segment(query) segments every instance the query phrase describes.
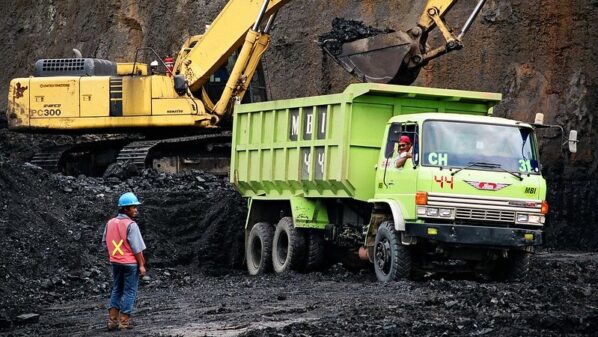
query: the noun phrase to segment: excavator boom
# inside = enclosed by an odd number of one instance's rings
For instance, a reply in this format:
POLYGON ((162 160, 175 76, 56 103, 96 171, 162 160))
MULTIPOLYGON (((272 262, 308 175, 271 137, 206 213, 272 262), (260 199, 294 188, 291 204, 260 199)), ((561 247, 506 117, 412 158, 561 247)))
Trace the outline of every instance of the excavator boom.
MULTIPOLYGON (((262 1, 233 0, 228 2, 224 8, 202 36, 190 37, 191 43, 185 43, 176 60, 174 72, 184 75, 192 92, 200 89, 209 79, 227 60, 230 55, 241 46, 248 31, 254 24, 264 5, 262 1)), ((267 18, 274 14, 280 8, 291 0, 266 0, 267 6, 262 16, 267 18)))

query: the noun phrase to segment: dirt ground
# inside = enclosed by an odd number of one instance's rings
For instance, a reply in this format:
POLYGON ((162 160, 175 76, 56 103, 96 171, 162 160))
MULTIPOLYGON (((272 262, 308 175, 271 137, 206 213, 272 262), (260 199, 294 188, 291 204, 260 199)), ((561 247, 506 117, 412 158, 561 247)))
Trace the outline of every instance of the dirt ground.
MULTIPOLYGON (((396 336, 598 336, 598 253, 544 249, 533 257, 529 281, 521 283, 494 283, 467 274, 426 275, 422 280, 384 284, 377 282, 371 269, 352 274, 337 263, 322 273, 251 277, 246 274, 243 264, 243 229, 246 203, 223 178, 196 171, 173 176, 146 170, 131 176, 106 178, 72 177, 49 173, 26 163, 27 152, 42 143, 65 141, 61 138, 18 135, 0 129, 0 293, 0 336, 99 336, 118 335, 145 336, 353 336, 357 335, 396 336), (151 281, 142 284, 134 317, 137 326, 133 332, 105 332, 106 308, 110 287, 110 269, 100 241, 104 224, 114 213, 114 204, 119 194, 130 190, 139 194, 143 203, 138 221, 148 247, 146 254, 151 281), (24 314, 38 315, 27 322, 18 317, 24 314)), ((558 240, 547 245, 559 246, 558 240)))
MULTIPOLYGON (((539 135, 551 211, 546 223, 546 247, 533 257, 529 281, 521 283, 495 283, 469 275, 429 275, 422 280, 381 284, 369 269, 353 274, 338 264, 321 273, 249 277, 243 267, 243 230, 246 203, 224 179, 197 171, 174 176, 146 170, 130 176, 103 178, 71 177, 49 173, 26 163, 40 146, 76 142, 73 137, 17 134, 7 131, 4 112, 0 110, 0 336, 362 336, 598 336, 598 211, 596 126, 595 119, 598 96, 596 43, 598 6, 596 0, 547 1, 539 8, 537 2, 490 0, 465 40, 466 48, 429 64, 415 84, 422 86, 502 92, 504 100, 495 110, 496 115, 531 122, 536 112, 544 112, 546 121, 581 131, 580 151, 573 156, 560 149, 559 137, 539 135), (136 329, 130 332, 104 332, 110 282, 109 264, 100 243, 104 223, 114 214, 116 197, 125 191, 135 191, 143 201, 139 223, 148 247, 146 256, 151 280, 142 284, 134 318, 136 329), (33 314, 29 322, 18 317, 33 314)), ((82 5, 78 2, 1 2, 0 9, 4 16, 1 43, 8 66, 0 75, 0 93, 5 93, 10 78, 30 75, 36 59, 72 56, 71 48, 80 48, 86 56, 131 62, 137 47, 154 47, 162 56, 177 50, 186 37, 202 33, 224 4, 225 0, 125 1, 109 0, 82 5)), ((362 20, 367 25, 397 29, 397 19, 418 11, 413 1, 311 0, 292 2, 281 11, 270 48, 264 60, 271 99, 278 99, 339 92, 354 79, 342 71, 318 46, 317 39, 330 30, 334 17, 362 20)), ((457 28, 477 1, 460 1, 449 16, 451 25, 457 28)), ((7 103, 3 94, 0 105, 7 103)))
POLYGON ((446 279, 439 276, 416 282, 379 283, 369 270, 354 275, 337 266, 324 273, 278 276, 250 277, 239 271, 220 276, 187 275, 179 269, 159 268, 151 270, 151 274, 159 278, 141 286, 135 317, 136 330, 127 332, 104 332, 107 294, 100 294, 76 300, 52 303, 41 307, 39 323, 20 326, 0 334, 6 336, 108 336, 112 335, 157 336, 353 336, 358 335, 381 336, 598 336, 598 254, 557 252, 541 252, 533 258, 531 282, 521 283, 487 283, 480 280, 461 277, 446 279))

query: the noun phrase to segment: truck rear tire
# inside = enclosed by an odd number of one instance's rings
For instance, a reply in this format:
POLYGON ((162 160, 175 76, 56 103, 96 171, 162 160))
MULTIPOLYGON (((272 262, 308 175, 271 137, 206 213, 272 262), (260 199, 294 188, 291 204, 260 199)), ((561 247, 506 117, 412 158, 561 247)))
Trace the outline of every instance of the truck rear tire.
POLYGON ((272 256, 272 260, 274 271, 277 273, 284 273, 293 270, 298 270, 305 265, 305 255, 306 241, 304 233, 295 228, 291 217, 285 217, 280 220, 276 227, 274 234, 272 256))
POLYGON ((374 268, 378 280, 383 282, 396 281, 404 279, 408 279, 411 275, 411 253, 409 247, 402 245, 399 235, 395 230, 393 222, 383 222, 379 228, 375 239, 374 256, 374 268))
POLYGON ((254 275, 263 274, 272 271, 272 259, 271 261, 273 238, 273 228, 269 223, 261 222, 254 225, 248 236, 246 247, 246 252, 247 268, 250 275, 254 275))

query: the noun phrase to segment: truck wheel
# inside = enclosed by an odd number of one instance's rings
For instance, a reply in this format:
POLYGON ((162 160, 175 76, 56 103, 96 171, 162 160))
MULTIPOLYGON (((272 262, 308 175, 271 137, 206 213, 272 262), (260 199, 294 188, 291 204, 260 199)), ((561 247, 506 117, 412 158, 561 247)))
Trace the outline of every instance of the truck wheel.
POLYGON ((509 281, 524 281, 527 277, 529 271, 530 261, 530 253, 524 252, 513 252, 509 259, 510 261, 510 266, 507 279, 509 281))
POLYGON ((312 229, 307 232, 307 252, 305 270, 308 271, 316 271, 321 270, 322 266, 323 266, 325 246, 324 234, 322 230, 312 229))
POLYGON ((249 274, 253 275, 263 274, 272 271, 272 260, 271 260, 273 236, 273 228, 269 223, 261 222, 254 225, 249 234, 246 246, 246 254, 247 266, 249 274))
POLYGON ((497 261, 491 273, 492 279, 498 281, 508 281, 513 282, 524 281, 526 278, 529 270, 530 260, 530 253, 519 251, 511 251, 507 258, 497 261))
POLYGON ((272 259, 274 271, 277 273, 283 273, 292 270, 296 270, 300 269, 302 265, 305 265, 305 250, 306 242, 304 233, 299 231, 295 228, 291 217, 285 217, 280 220, 276 227, 274 235, 273 244, 272 259))
POLYGON ((409 278, 411 274, 411 255, 409 247, 402 245, 400 239, 395 230, 393 222, 385 222, 380 225, 375 239, 374 256, 374 268, 378 280, 384 282, 395 281, 409 278))

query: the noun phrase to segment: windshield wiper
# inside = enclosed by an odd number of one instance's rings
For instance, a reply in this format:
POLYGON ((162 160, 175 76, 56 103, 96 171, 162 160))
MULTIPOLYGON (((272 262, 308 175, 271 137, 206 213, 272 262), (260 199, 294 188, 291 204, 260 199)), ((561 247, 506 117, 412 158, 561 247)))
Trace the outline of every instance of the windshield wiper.
POLYGON ((481 162, 469 162, 467 166, 460 168, 455 171, 451 173, 451 177, 455 175, 462 170, 474 167, 478 167, 492 169, 498 169, 502 171, 510 174, 514 176, 520 180, 522 182, 523 178, 521 174, 517 172, 512 172, 503 168, 500 164, 481 162))
POLYGON ((521 181, 523 180, 523 176, 518 172, 513 172, 503 168, 500 164, 496 164, 497 166, 495 168, 499 169, 504 172, 508 173, 514 176, 520 180, 521 181))
POLYGON ((469 162, 468 165, 458 169, 451 173, 451 176, 453 176, 465 169, 467 169, 473 167, 493 168, 495 168, 495 166, 496 164, 481 162, 469 162))

